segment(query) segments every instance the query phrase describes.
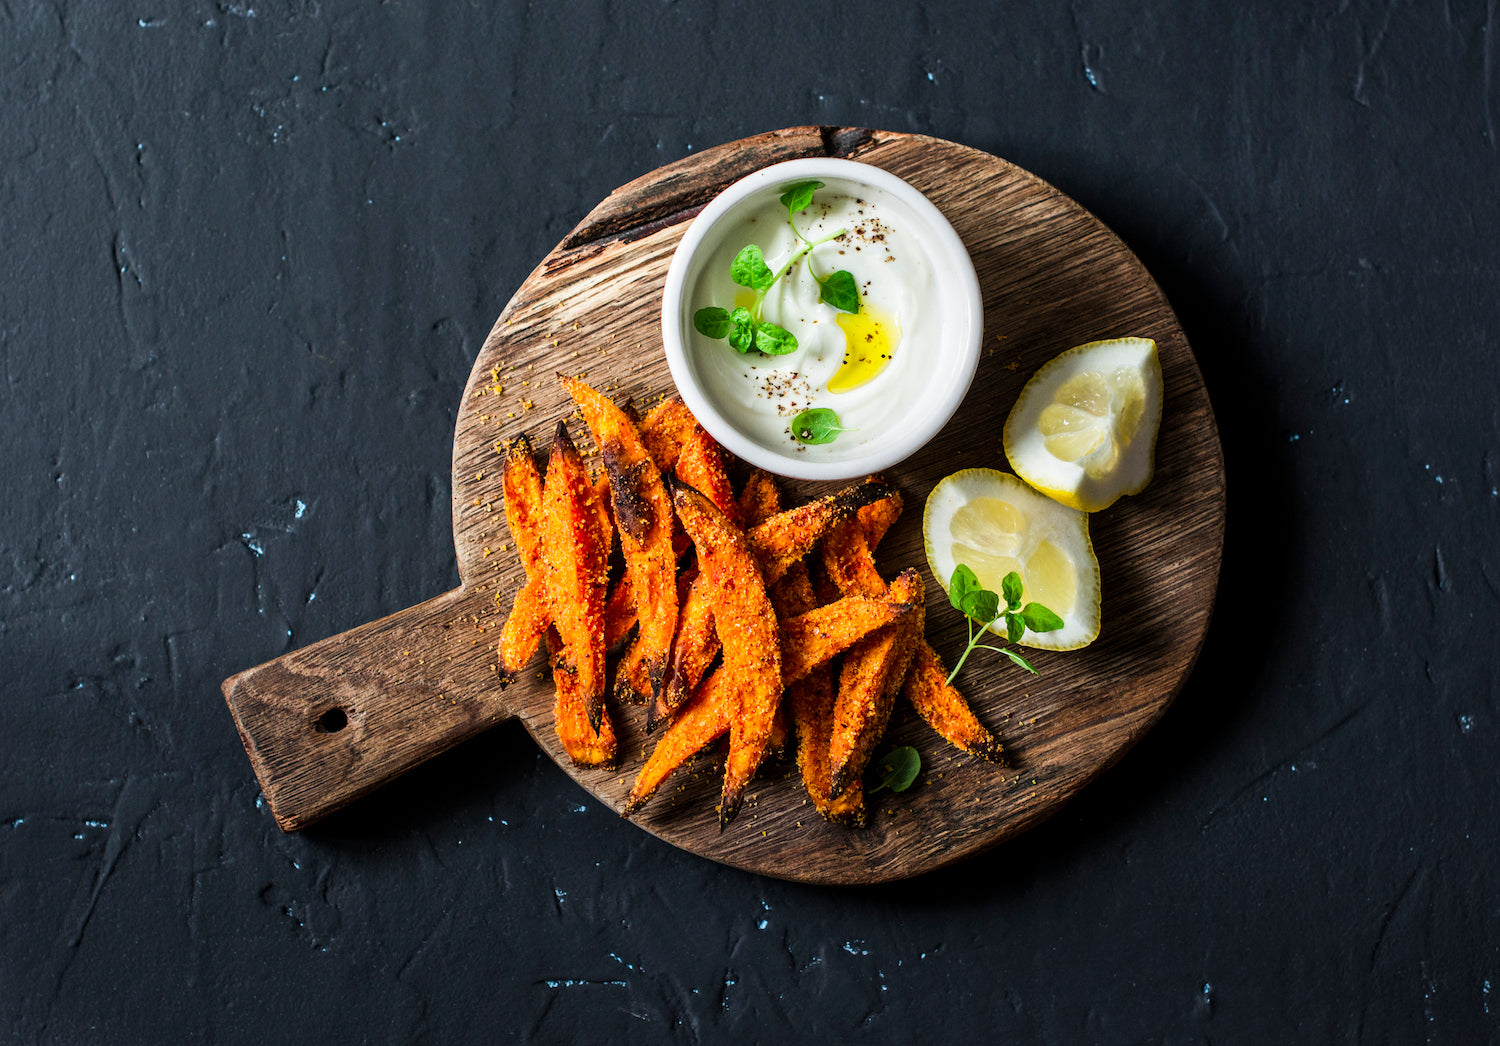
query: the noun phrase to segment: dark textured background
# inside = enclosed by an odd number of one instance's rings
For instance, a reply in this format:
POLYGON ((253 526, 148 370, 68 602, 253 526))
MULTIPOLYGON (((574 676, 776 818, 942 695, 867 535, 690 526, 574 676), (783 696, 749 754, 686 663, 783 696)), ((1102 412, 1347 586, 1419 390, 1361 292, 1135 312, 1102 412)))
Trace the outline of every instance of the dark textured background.
POLYGON ((1500 727, 1494 631, 1500 602, 1497 303, 1500 298, 1497 4, 1489 2, 1101 3, 806 5, 783 3, 65 2, 0 1, 0 1038, 22 1042, 642 1040, 975 1038, 1037 1042, 1475 1042, 1500 1040, 1500 727), (519 282, 582 215, 617 185, 697 148, 799 122, 927 132, 1001 155, 1056 183, 1117 230, 1163 284, 1194 344, 1218 412, 1230 476, 1230 525, 1218 612, 1199 668, 1165 719, 1126 759, 1048 824, 985 856, 916 882, 863 890, 810 889, 733 872, 668 848, 592 803, 512 724, 463 746, 310 832, 283 836, 265 809, 217 687, 228 674, 454 587, 448 463, 456 405, 479 343, 519 282))

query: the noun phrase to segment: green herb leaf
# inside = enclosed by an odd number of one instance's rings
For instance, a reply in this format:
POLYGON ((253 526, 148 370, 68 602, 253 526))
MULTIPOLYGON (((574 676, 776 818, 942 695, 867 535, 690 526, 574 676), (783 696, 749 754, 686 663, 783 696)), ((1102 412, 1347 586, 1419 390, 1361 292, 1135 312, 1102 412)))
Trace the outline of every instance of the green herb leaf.
POLYGON ((766 263, 761 249, 758 245, 750 244, 740 250, 731 265, 730 273, 732 281, 738 285, 760 292, 768 290, 775 281, 775 276, 766 263))
POLYGON ((1005 616, 1007 631, 1007 641, 1013 644, 1018 642, 1024 634, 1026 627, 1025 622, 1021 615, 1014 612, 1007 612, 1005 616))
POLYGON ((946 679, 949 684, 955 679, 970 654, 979 646, 1002 653, 1018 666, 1034 674, 1040 674, 1025 658, 1008 648, 981 643, 986 631, 984 627, 1004 616, 1007 642, 1014 644, 1022 639, 1027 628, 1037 631, 1052 631, 1064 626, 1062 620, 1049 609, 1037 603, 1027 603, 1023 609, 1020 605, 1023 582, 1018 573, 1013 571, 1004 576, 1001 584, 1006 605, 1002 615, 1001 596, 982 587, 973 571, 966 564, 957 564, 949 583, 950 602, 969 619, 969 642, 946 679), (975 622, 982 626, 976 633, 975 622))
POLYGON ((740 353, 745 354, 755 347, 756 324, 749 310, 744 307, 737 307, 729 315, 731 325, 727 335, 729 343, 740 353))
POLYGON ((1033 631, 1038 633, 1058 630, 1064 627, 1064 620, 1048 608, 1038 603, 1032 602, 1027 604, 1021 612, 1026 625, 1033 631))
POLYGON ((1006 655, 1015 664, 1029 672, 1036 675, 1040 674, 1026 659, 1008 648, 1002 648, 1000 652, 1006 655))
POLYGON ((810 180, 796 183, 787 187, 779 199, 781 204, 788 209, 790 215, 806 208, 811 202, 816 190, 825 187, 823 182, 815 180, 810 180))
POLYGON ((860 300, 856 282, 852 274, 847 271, 839 270, 830 275, 826 280, 819 280, 820 288, 820 300, 843 312, 857 314, 860 310, 860 300))
POLYGON ((955 568, 950 580, 949 591, 950 601, 954 608, 962 612, 964 599, 971 593, 981 588, 976 575, 967 565, 960 563, 955 568))
POLYGON ((1011 571, 1002 579, 1002 593, 1009 609, 1013 611, 1020 610, 1023 587, 1022 580, 1017 572, 1011 571))
POLYGON ((730 314, 722 308, 715 306, 709 306, 696 311, 693 318, 694 327, 700 333, 710 338, 719 339, 726 337, 731 327, 730 314))
POLYGON ((879 783, 870 792, 871 794, 887 788, 894 792, 903 792, 911 786, 921 770, 920 756, 916 749, 909 746, 902 746, 893 749, 876 762, 875 772, 880 775, 879 783))
POLYGON ((813 408, 803 411, 794 417, 790 426, 792 436, 797 442, 807 445, 820 445, 833 442, 839 432, 846 431, 840 424, 837 414, 830 408, 813 408))
POLYGON ((797 339, 788 330, 768 321, 762 321, 757 327, 755 333, 755 348, 766 355, 781 355, 790 353, 796 350, 798 346, 797 339))
POLYGON ((965 615, 981 625, 987 625, 998 617, 1000 613, 999 597, 996 593, 981 588, 969 593, 965 598, 961 610, 965 615))

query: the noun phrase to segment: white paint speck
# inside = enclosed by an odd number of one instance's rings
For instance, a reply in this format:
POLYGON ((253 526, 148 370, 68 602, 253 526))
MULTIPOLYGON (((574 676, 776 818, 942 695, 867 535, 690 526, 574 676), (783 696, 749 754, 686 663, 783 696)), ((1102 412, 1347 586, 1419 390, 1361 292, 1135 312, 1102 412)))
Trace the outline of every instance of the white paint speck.
POLYGON ((1467 734, 1473 729, 1473 717, 1470 715, 1458 715, 1458 722, 1461 733, 1467 734))

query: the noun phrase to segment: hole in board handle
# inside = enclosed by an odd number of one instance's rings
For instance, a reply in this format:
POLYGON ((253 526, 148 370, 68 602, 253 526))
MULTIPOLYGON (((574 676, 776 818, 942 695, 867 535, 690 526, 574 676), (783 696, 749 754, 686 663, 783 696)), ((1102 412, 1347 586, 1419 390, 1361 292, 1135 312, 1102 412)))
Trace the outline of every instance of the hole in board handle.
POLYGON ((344 729, 348 723, 348 717, 346 712, 343 708, 334 707, 325 711, 315 720, 314 727, 317 732, 324 733, 333 733, 344 729))

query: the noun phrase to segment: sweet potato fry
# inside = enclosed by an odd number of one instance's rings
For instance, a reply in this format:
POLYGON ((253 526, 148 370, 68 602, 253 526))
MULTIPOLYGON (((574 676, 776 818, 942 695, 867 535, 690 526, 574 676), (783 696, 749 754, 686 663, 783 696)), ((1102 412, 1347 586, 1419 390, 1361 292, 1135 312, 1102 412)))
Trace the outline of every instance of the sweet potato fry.
POLYGON ((602 717, 605 680, 603 620, 607 566, 597 509, 593 502, 593 488, 564 423, 558 422, 543 491, 539 554, 543 562, 547 605, 562 646, 553 653, 554 664, 573 677, 578 699, 584 703, 589 723, 597 729, 602 717))
POLYGON ((564 656, 564 646, 554 626, 547 629, 547 644, 552 665, 556 696, 554 711, 554 725, 559 741, 574 764, 581 767, 612 767, 617 765, 617 740, 608 710, 602 708, 597 727, 590 723, 587 698, 579 689, 579 678, 564 656))
POLYGON ((877 483, 863 483, 771 517, 748 532, 749 546, 761 564, 766 584, 774 584, 792 563, 806 555, 837 521, 852 517, 860 508, 892 493, 893 488, 877 483))
POLYGON ((605 650, 613 652, 629 637, 637 622, 634 604, 630 588, 630 577, 627 570, 618 580, 609 593, 605 610, 605 650))
POLYGON ((675 466, 675 473, 678 479, 702 493, 737 527, 743 526, 739 506, 726 473, 721 449, 709 434, 696 423, 681 447, 675 466))
MULTIPOLYGON (((998 764, 1005 761, 1000 743, 979 721, 960 692, 946 682, 946 669, 925 637, 919 636, 902 692, 925 721, 946 741, 962 750, 998 764)), ((883 584, 875 567, 871 550, 892 523, 892 501, 884 499, 859 510, 858 519, 839 523, 825 540, 823 560, 830 576, 844 593, 871 595, 883 584)), ((899 494, 893 505, 899 513, 899 494)))
POLYGON ((742 531, 732 525, 702 494, 681 484, 674 488, 673 501, 677 514, 697 550, 701 573, 706 577, 713 596, 715 623, 725 658, 720 670, 732 692, 729 752, 720 807, 721 827, 733 819, 738 811, 745 788, 765 756, 770 740, 772 723, 783 689, 777 620, 769 600, 759 566, 742 531))
MULTIPOLYGON (((805 787, 819 814, 831 822, 853 827, 864 824, 864 795, 862 782, 851 783, 839 800, 831 800, 828 793, 831 785, 828 756, 832 727, 834 688, 829 666, 825 664, 811 669, 806 675, 789 683, 781 710, 789 710, 797 747, 797 760, 805 787)), ((805 562, 795 562, 771 590, 772 601, 781 619, 787 620, 816 609, 816 600, 805 562)), ((784 646, 783 665, 801 659, 784 646)))
POLYGON ((805 676, 880 628, 894 624, 915 611, 913 605, 866 597, 848 597, 781 622, 780 646, 783 676, 788 684, 805 676))
POLYGON ((660 471, 664 473, 671 471, 675 468, 681 449, 691 437, 692 430, 701 427, 692 413, 678 397, 667 398, 650 410, 640 422, 639 427, 643 444, 660 471))
MULTIPOLYGON (((891 495, 859 508, 858 514, 868 547, 873 551, 900 516, 903 506, 903 499, 899 492, 892 487, 891 495)), ((870 482, 878 482, 878 477, 871 477, 870 482)))
POLYGON ((577 404, 600 449, 608 475, 614 519, 619 535, 639 627, 636 638, 627 652, 616 682, 616 693, 634 702, 654 698, 662 685, 677 619, 676 559, 672 546, 672 508, 660 474, 642 441, 639 430, 623 410, 595 390, 578 381, 559 375, 559 379, 577 404))
MULTIPOLYGON (((679 622, 665 684, 652 705, 647 727, 649 733, 673 716, 690 696, 719 651, 719 640, 713 625, 712 605, 707 579, 698 574, 687 594, 680 593, 679 622)), ((780 510, 780 495, 770 474, 758 470, 747 483, 745 494, 736 505, 736 514, 725 513, 730 519, 745 518, 753 524, 762 522, 780 510)))
POLYGON ((908 568, 891 584, 886 598, 911 604, 915 611, 903 620, 865 638, 849 650, 842 667, 834 708, 833 729, 829 753, 831 798, 838 799, 852 782, 860 777, 884 730, 924 627, 923 584, 915 568, 908 568))
MULTIPOLYGON (((729 703, 737 694, 729 687, 730 677, 721 667, 707 675, 664 733, 637 782, 627 812, 641 807, 665 777, 703 747, 729 730, 730 719, 738 707, 729 703), (706 692, 716 695, 711 699, 722 709, 722 719, 714 719, 704 706, 706 692)), ((912 608, 869 599, 845 600, 791 619, 791 629, 781 635, 782 658, 805 676, 822 669, 830 659, 864 635, 909 613, 912 608), (860 623, 849 628, 839 626, 852 616, 860 623)), ((861 809, 856 783, 846 790, 842 805, 834 803, 835 811, 861 809)), ((826 723, 831 723, 831 682, 825 678, 829 693, 826 723)), ((822 749, 826 757, 829 726, 824 726, 822 749)), ((788 692, 794 696, 801 679, 793 681, 788 692)), ((827 779, 825 756, 823 778, 827 779)), ((821 792, 826 798, 826 782, 821 792)))
POLYGON ((678 624, 665 684, 653 703, 648 714, 647 729, 650 733, 671 717, 681 707, 697 685, 719 652, 720 644, 714 624, 713 598, 708 578, 700 572, 693 579, 681 603, 678 624))
POLYGON ((796 730, 798 761, 804 786, 820 815, 831 822, 851 827, 863 826, 865 815, 862 780, 851 781, 837 800, 830 798, 831 776, 828 759, 833 728, 834 686, 828 669, 820 669, 789 687, 790 702, 796 730))
POLYGON ((756 469, 747 480, 738 499, 741 515, 747 528, 758 525, 781 511, 781 497, 773 476, 761 469, 756 469))
POLYGON ((979 722, 961 693, 946 681, 947 670, 934 650, 924 639, 918 643, 903 688, 903 694, 924 720, 945 740, 962 750, 998 765, 1006 763, 1001 743, 979 722))
POLYGON ((670 774, 728 731, 730 726, 732 692, 727 684, 728 676, 718 670, 703 681, 691 699, 663 734, 638 776, 623 810, 626 816, 633 814, 647 802, 670 774))
MULTIPOLYGON (((792 628, 782 636, 783 657, 804 674, 789 685, 788 695, 798 734, 800 764, 804 737, 813 738, 819 752, 813 798, 823 816, 840 824, 859 824, 864 816, 861 783, 853 782, 838 801, 828 800, 829 779, 827 757, 832 726, 833 683, 826 673, 826 662, 865 634, 853 629, 839 629, 835 635, 825 631, 853 613, 870 632, 911 612, 908 606, 894 606, 881 600, 857 599, 838 603, 792 619, 792 628), (804 682, 821 677, 809 699, 797 696, 804 682), (817 724, 811 733, 806 726, 808 707, 817 709, 817 724)), ((727 731, 737 710, 730 676, 722 667, 707 675, 664 732, 637 779, 624 811, 629 815, 644 805, 669 774, 727 731)))
POLYGON ((509 615, 502 629, 498 650, 502 683, 509 682, 534 655, 550 619, 547 613, 542 563, 539 549, 543 496, 542 478, 538 472, 530 440, 523 433, 509 444, 503 474, 503 500, 508 526, 528 578, 517 592, 509 615))
POLYGON ((528 579, 517 592, 510 612, 502 628, 497 646, 501 684, 509 684, 535 654, 543 634, 551 619, 547 607, 545 583, 543 575, 539 573, 528 579))
POLYGON ((886 590, 886 584, 877 571, 861 520, 857 517, 838 522, 831 530, 824 541, 823 564, 829 577, 841 592, 847 595, 879 596, 886 590))

